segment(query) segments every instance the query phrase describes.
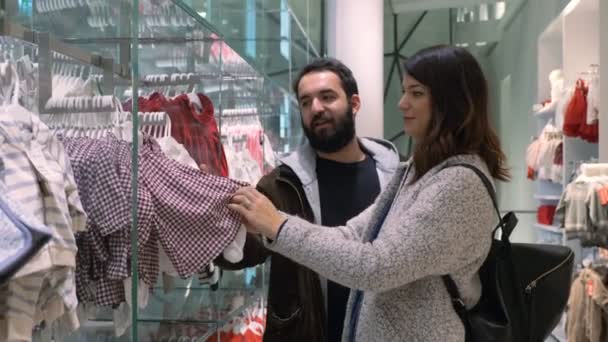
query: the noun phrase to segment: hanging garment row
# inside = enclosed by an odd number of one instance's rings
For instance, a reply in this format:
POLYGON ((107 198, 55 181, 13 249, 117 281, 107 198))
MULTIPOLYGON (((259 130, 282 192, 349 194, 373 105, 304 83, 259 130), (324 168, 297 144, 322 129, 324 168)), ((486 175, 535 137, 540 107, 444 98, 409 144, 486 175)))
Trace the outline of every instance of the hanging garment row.
POLYGON ((605 264, 591 265, 581 270, 575 278, 572 284, 568 301, 567 321, 566 325, 567 337, 569 342, 602 342, 608 340, 608 266, 605 264))
POLYGON ((222 120, 222 138, 224 149, 231 178, 241 180, 255 185, 265 173, 276 166, 277 162, 268 136, 264 133, 264 130, 258 116, 250 115, 246 115, 247 111, 235 112, 232 116, 226 115, 222 120))
POLYGON ((582 79, 578 79, 573 93, 563 114, 564 118, 563 131, 566 136, 573 137, 579 137, 591 143, 597 143, 599 135, 599 127, 598 123, 599 111, 599 95, 598 90, 594 87, 599 87, 599 76, 594 76, 591 80, 587 81, 582 79))
POLYGON ((575 180, 567 185, 566 189, 562 195, 555 212, 555 217, 565 231, 566 235, 569 239, 577 238, 580 239, 583 246, 591 246, 608 247, 608 202, 603 201, 602 194, 608 185, 608 164, 582 164, 580 168, 580 174, 575 180))
POLYGON ((555 115, 555 124, 567 137, 578 137, 591 143, 597 143, 599 134, 598 127, 600 104, 600 81, 597 65, 591 65, 589 71, 581 72, 579 77, 574 84, 569 87, 564 86, 563 75, 560 70, 554 70, 550 76, 552 87, 551 99, 542 104, 536 111, 536 114, 551 113, 555 115))
POLYGON ((0 306, 0 341, 31 341, 33 327, 44 320, 52 328, 64 331, 72 331, 80 327, 76 311, 78 304, 74 279, 77 249, 75 234, 84 230, 86 225, 86 215, 83 209, 68 158, 62 145, 50 132, 38 117, 19 105, 20 87, 15 73, 12 82, 8 86, 13 97, 6 97, 0 111, 0 157, 4 163, 3 181, 8 199, 21 204, 23 209, 21 214, 35 222, 42 222, 52 234, 51 240, 0 289, 0 298, 3 302, 0 306))
POLYGON ((563 136, 560 130, 557 129, 550 120, 545 126, 538 138, 534 139, 532 143, 528 146, 526 154, 527 177, 532 180, 537 179, 549 181, 556 183, 562 183, 563 175, 562 176, 563 166, 563 136))
MULTIPOLYGON (((212 101, 206 96, 202 94, 182 94, 171 99, 158 92, 154 92, 149 97, 138 97, 138 109, 143 112, 166 112, 171 120, 171 136, 179 143, 183 145, 198 165, 205 165, 208 171, 217 175, 228 176, 228 167, 225 159, 222 145, 220 141, 219 133, 214 115, 214 109, 212 101), (194 97, 203 105, 199 108, 195 102, 190 100, 194 97)), ((130 100, 123 104, 123 108, 127 111, 131 110, 132 105, 130 100)))
MULTIPOLYGON (((22 106, 22 85, 13 67, 11 77, 2 80, 2 90, 7 89, 0 110, 0 157, 3 161, 6 194, 10 200, 25 204, 24 215, 45 224, 52 234, 52 239, 0 289, 1 306, 0 340, 31 340, 32 328, 43 323, 57 340, 78 328, 80 323, 76 310, 79 302, 119 307, 130 298, 124 292, 130 292, 130 272, 128 266, 131 256, 130 244, 131 142, 130 129, 115 130, 129 123, 129 114, 121 113, 118 102, 114 111, 98 114, 78 114, 79 108, 71 108, 64 114, 79 117, 66 119, 60 114, 45 115, 54 132, 34 114, 22 106), (99 132, 100 125, 109 129, 99 132)), ((182 101, 182 111, 173 110, 172 101, 155 96, 158 102, 167 104, 164 129, 155 131, 162 139, 157 140, 145 132, 146 124, 142 125, 138 188, 138 266, 141 276, 140 298, 144 298, 162 271, 172 272, 184 278, 203 272, 214 258, 234 247, 237 232, 242 231, 238 217, 225 206, 232 192, 246 184, 199 170, 201 163, 188 156, 196 157, 187 147, 196 134, 181 132, 179 112, 193 115, 193 103, 182 101), (185 145, 176 142, 180 136, 185 145), (177 139, 167 135, 177 133, 177 139)), ((209 115, 196 121, 207 139, 219 142, 211 102, 201 94, 197 94, 209 115)), ((203 162, 213 166, 226 164, 222 154, 214 148, 203 153, 203 162)), ((66 100, 54 99, 49 106, 59 110, 66 100)), ((72 95, 90 94, 92 88, 82 87, 83 91, 72 95)), ((193 142, 193 150, 200 153, 202 149, 193 142)), ((67 101, 76 105, 81 102, 77 98, 67 101)), ((117 332, 125 329, 124 323, 117 332)), ((159 112, 149 115, 157 117, 159 112)))
MULTIPOLYGON (((240 225, 238 217, 225 206, 231 194, 243 184, 180 164, 166 157, 156 142, 146 134, 139 155, 138 203, 139 265, 140 278, 151 288, 156 282, 159 272, 159 242, 180 277, 187 278, 200 272, 232 242, 240 225)), ((81 300, 99 305, 117 305, 125 301, 123 281, 129 276, 128 263, 131 257, 130 250, 131 205, 129 196, 131 192, 131 145, 110 136, 104 139, 76 138, 64 138, 63 142, 71 161, 85 211, 89 213, 89 230, 78 237, 83 249, 78 255, 77 283, 81 300)))

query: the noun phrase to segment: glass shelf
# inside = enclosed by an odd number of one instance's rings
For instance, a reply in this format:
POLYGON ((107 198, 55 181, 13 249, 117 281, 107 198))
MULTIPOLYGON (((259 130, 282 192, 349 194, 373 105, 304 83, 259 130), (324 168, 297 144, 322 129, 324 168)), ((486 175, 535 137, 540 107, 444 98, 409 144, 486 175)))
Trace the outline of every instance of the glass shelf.
MULTIPOLYGON (((53 47, 47 81, 43 86, 39 71, 40 90, 53 88, 52 75, 61 74, 58 70, 86 70, 86 75, 92 74, 111 87, 100 87, 103 95, 115 95, 123 104, 131 98, 132 91, 137 85, 143 97, 157 91, 169 97, 184 92, 200 92, 209 97, 214 107, 214 113, 220 133, 236 117, 243 117, 243 123, 248 123, 247 114, 227 119, 229 113, 255 108, 253 118, 260 122, 276 154, 288 153, 301 143, 303 136, 297 104, 290 90, 293 74, 318 53, 291 11, 283 5, 285 1, 265 0, 195 1, 179 0, 141 0, 134 13, 132 0, 81 0, 71 1, 41 0, 5 0, 7 13, 0 13, 2 18, 24 29, 50 35, 56 44, 67 47, 80 56, 112 58, 120 73, 87 64, 87 58, 71 58, 57 54, 53 47), (158 75, 179 75, 190 77, 192 81, 184 83, 177 79, 159 82, 158 75), (255 4, 253 11, 233 11, 229 3, 234 5, 248 3, 255 4), (246 26, 250 13, 256 18, 255 30, 246 26), (139 20, 137 33, 130 32, 132 20, 139 20), (136 37, 138 49, 130 50, 136 37), (138 70, 133 82, 130 74, 134 70, 138 70)), ((148 305, 136 313, 139 341, 161 341, 167 331, 181 334, 191 328, 192 333, 206 338, 265 296, 268 277, 262 265, 256 269, 253 280, 245 281, 243 273, 225 272, 218 290, 199 285, 198 281, 177 280, 172 291, 165 293, 160 283, 151 293, 148 305)), ((100 308, 93 318, 65 341, 130 341, 130 331, 120 338, 114 337, 113 314, 111 308, 100 308)), ((21 53, 30 55, 35 64, 46 67, 42 58, 38 41, 33 40, 21 53)))
MULTIPOLYGON (((221 53, 222 40, 235 51, 232 55, 240 56, 262 74, 276 80, 281 87, 289 89, 293 74, 312 59, 319 56, 319 52, 307 35, 305 29, 284 1, 274 0, 187 1, 177 0, 158 2, 141 0, 139 6, 139 24, 138 37, 140 46, 139 61, 143 66, 161 70, 171 69, 176 71, 204 73, 215 76, 220 75, 219 54, 224 59, 222 71, 230 75, 238 71, 251 74, 252 70, 231 70, 231 53, 221 53), (158 45, 174 47, 171 49, 157 49, 158 45), (188 61, 184 56, 193 57, 194 61, 188 61)), ((49 33, 60 40, 83 48, 90 52, 124 62, 128 60, 128 46, 133 36, 130 25, 133 14, 132 1, 124 0, 60 2, 48 0, 31 0, 22 2, 17 14, 9 15, 12 20, 30 29, 49 33)))
POLYGON ((226 41, 236 51, 259 70, 276 81, 281 87, 289 89, 291 85, 292 75, 311 60, 319 56, 318 50, 306 33, 306 28, 293 13, 285 0, 204 0, 194 2, 193 8, 219 31, 223 33, 226 41))
MULTIPOLYGON (((181 287, 173 289, 165 294, 162 289, 156 289, 151 295, 147 307, 139 310, 138 321, 152 323, 170 321, 168 322, 187 324, 194 323, 198 324, 217 323, 221 326, 231 320, 245 308, 249 307, 256 301, 264 296, 264 290, 260 288, 221 288, 217 290, 212 290, 208 288, 198 287, 187 288, 181 287)), ((112 308, 105 307, 97 310, 94 316, 89 319, 93 322, 113 322, 112 308)))
MULTIPOLYGON (((139 341, 146 342, 188 341, 212 342, 209 338, 218 328, 217 323, 190 323, 186 325, 178 323, 168 322, 138 322, 139 341)), ((81 327, 79 331, 66 338, 61 342, 130 342, 131 340, 127 334, 120 337, 115 337, 113 322, 90 322, 81 327)), ((34 341, 37 342, 42 340, 34 341)))
MULTIPOLYGON (((148 305, 138 311, 138 332, 140 341, 164 341, 173 337, 196 338, 197 341, 206 341, 223 327, 242 315, 245 309, 250 309, 259 305, 260 301, 265 302, 267 275, 264 271, 265 265, 250 269, 254 275, 247 281, 246 271, 230 272, 224 272, 219 288, 214 290, 206 286, 199 286, 197 278, 187 279, 174 279, 174 287, 165 293, 159 279, 159 283, 150 294, 148 305)), ((130 341, 128 334, 120 337, 115 336, 113 312, 110 307, 96 308, 95 315, 88 320, 78 331, 67 338, 66 342, 95 341, 130 341)), ((37 337, 36 342, 45 340, 37 337)))

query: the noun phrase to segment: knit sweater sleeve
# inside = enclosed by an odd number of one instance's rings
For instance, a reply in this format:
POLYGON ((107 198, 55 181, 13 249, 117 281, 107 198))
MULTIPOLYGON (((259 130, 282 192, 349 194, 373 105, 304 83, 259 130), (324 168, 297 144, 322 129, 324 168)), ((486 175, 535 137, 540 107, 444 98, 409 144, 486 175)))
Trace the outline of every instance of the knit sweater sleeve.
MULTIPOLYGON (((376 215, 366 212, 367 216, 355 218, 345 226, 331 229, 309 223, 298 218, 290 217, 284 227, 280 236, 269 248, 284 255, 330 279, 350 288, 381 292, 397 288, 426 277, 452 273, 485 257, 488 253, 491 241, 490 233, 497 220, 489 194, 478 176, 471 170, 461 167, 450 167, 439 172, 430 178, 411 206, 406 206, 400 197, 407 195, 407 188, 398 194, 377 238, 372 243, 352 239, 352 231, 359 231, 355 228, 363 224, 371 225, 376 215)), ((391 204, 379 202, 376 207, 391 204)))

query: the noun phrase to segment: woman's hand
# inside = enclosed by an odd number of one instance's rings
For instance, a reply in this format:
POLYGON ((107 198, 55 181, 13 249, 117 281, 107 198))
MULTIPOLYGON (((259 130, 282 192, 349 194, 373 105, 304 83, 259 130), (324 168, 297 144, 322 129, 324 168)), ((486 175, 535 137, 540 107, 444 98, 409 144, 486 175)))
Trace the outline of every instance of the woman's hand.
POLYGON ((249 232, 261 234, 272 240, 276 239, 279 228, 285 220, 285 219, 278 211, 269 199, 252 187, 245 187, 236 191, 233 196, 228 205, 229 208, 236 211, 242 216, 244 224, 249 232))

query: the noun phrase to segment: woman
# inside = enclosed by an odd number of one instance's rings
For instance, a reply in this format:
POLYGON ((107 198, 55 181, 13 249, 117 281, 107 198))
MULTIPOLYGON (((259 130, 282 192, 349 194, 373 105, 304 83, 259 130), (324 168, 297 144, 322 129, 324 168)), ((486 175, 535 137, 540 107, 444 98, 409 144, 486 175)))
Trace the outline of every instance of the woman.
POLYGON ((498 221, 488 192, 481 180, 471 169, 450 164, 468 163, 482 170, 488 178, 507 180, 509 176, 497 136, 489 125, 487 84, 479 65, 469 52, 460 48, 440 46, 423 49, 405 62, 404 93, 398 105, 403 114, 405 132, 413 138, 415 146, 412 158, 398 169, 391 183, 371 207, 342 227, 327 229, 278 212, 265 197, 251 188, 240 189, 234 196, 229 206, 241 214, 248 229, 269 238, 269 249, 284 255, 330 279, 358 291, 352 291, 342 341, 464 341, 464 327, 454 310, 441 276, 450 275, 454 280, 467 307, 474 306, 482 293, 478 272, 490 248, 490 232, 498 221))

